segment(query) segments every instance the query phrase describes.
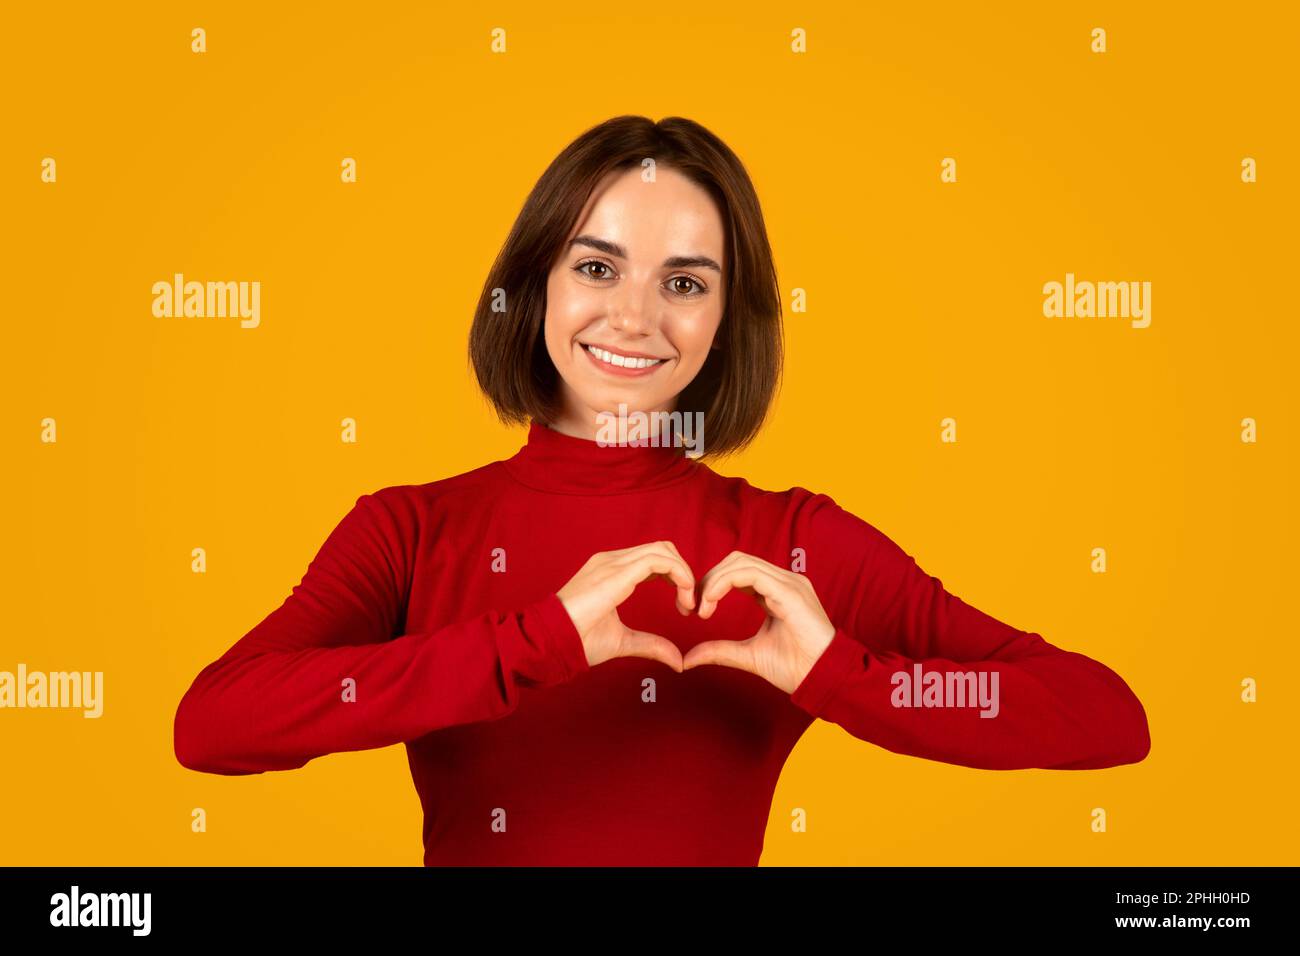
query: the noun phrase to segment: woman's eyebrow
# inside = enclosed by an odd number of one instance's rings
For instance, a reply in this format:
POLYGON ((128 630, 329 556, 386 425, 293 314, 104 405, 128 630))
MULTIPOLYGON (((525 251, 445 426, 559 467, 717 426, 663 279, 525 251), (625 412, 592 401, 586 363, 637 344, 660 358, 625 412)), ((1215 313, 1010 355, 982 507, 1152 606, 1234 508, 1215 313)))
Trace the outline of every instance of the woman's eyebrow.
MULTIPOLYGON (((569 246, 582 245, 590 247, 615 257, 627 259, 627 251, 620 245, 601 238, 584 234, 576 237, 570 241, 569 246)), ((665 259, 663 266, 667 268, 680 268, 689 267, 710 268, 721 274, 722 270, 716 261, 706 256, 678 256, 665 259)))

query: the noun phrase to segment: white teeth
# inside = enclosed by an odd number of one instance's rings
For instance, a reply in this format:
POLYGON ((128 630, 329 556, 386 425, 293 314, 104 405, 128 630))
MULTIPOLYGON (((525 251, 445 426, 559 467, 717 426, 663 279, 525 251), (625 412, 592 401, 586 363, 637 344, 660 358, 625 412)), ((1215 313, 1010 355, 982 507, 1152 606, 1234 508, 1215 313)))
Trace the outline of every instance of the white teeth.
POLYGON ((658 364, 664 360, 659 359, 637 358, 622 356, 594 346, 586 346, 587 350, 594 356, 606 363, 617 367, 638 368, 647 368, 658 364))

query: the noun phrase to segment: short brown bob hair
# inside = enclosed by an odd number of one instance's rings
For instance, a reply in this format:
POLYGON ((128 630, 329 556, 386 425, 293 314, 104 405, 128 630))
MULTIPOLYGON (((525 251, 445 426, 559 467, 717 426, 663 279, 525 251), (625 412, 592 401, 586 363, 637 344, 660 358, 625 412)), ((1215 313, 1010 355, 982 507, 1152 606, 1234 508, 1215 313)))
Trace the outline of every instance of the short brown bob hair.
POLYGON ((705 458, 729 454, 750 444, 765 419, 780 380, 783 351, 780 290, 758 198, 743 164, 725 143, 698 123, 678 116, 655 121, 642 116, 624 115, 607 120, 581 134, 554 159, 532 189, 486 279, 469 334, 469 359, 480 387, 504 424, 549 423, 559 411, 558 373, 547 352, 543 331, 548 277, 595 186, 611 171, 641 166, 644 159, 653 158, 656 167, 673 168, 710 192, 719 209, 726 233, 725 304, 715 343, 699 373, 678 397, 677 411, 704 414, 705 458), (494 310, 502 291, 506 310, 494 310))

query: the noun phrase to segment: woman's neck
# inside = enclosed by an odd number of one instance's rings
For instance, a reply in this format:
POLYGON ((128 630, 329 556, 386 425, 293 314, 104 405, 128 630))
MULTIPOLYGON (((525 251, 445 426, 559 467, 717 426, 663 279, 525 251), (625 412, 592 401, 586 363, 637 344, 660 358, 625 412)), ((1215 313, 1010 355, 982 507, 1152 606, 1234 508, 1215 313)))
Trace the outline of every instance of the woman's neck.
POLYGON ((630 409, 624 404, 615 409, 600 411, 588 408, 578 408, 568 403, 558 416, 544 424, 552 430, 568 436, 593 441, 604 441, 612 434, 624 435, 633 434, 657 444, 659 439, 666 444, 671 437, 671 430, 668 424, 676 403, 672 401, 667 406, 651 410, 630 409))

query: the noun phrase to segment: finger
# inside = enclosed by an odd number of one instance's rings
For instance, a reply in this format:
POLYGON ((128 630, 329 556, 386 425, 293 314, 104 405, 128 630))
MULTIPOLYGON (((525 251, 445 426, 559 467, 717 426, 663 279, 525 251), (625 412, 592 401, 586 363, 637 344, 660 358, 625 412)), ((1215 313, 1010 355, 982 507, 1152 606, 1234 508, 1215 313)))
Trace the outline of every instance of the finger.
POLYGON ((735 564, 737 560, 745 557, 744 553, 739 551, 732 551, 719 561, 700 579, 699 590, 701 595, 712 580, 716 579, 718 575, 724 572, 735 564))
POLYGON ((741 555, 759 566, 770 571, 779 573, 788 571, 789 569, 778 566, 756 555, 741 552, 741 555))
POLYGON ((610 550, 604 553, 614 562, 634 560, 643 552, 662 550, 663 541, 652 541, 626 548, 610 550))
POLYGON ((779 598, 789 586, 784 580, 755 564, 738 562, 735 566, 719 573, 702 589, 698 612, 701 618, 708 619, 713 613, 721 599, 733 588, 746 586, 751 587, 765 599, 765 605, 769 612, 778 612, 780 607, 779 598))
MULTIPOLYGON (((688 591, 684 592, 679 588, 676 600, 676 604, 679 612, 684 615, 689 615, 696 603, 695 590, 695 584, 693 572, 691 572, 692 584, 688 591)), ((661 543, 669 552, 680 560, 690 572, 690 567, 673 542, 665 540, 661 543)))
POLYGON ((683 663, 684 669, 710 664, 732 667, 752 673, 756 673, 754 666, 751 640, 740 641, 724 640, 715 640, 700 643, 691 648, 685 656, 683 663))
POLYGON ((680 651, 676 645, 660 635, 628 628, 621 643, 618 656, 629 657, 640 657, 660 661, 679 673, 683 670, 683 661, 680 651))
POLYGON ((787 573, 789 569, 773 564, 758 556, 742 551, 737 550, 731 552, 704 576, 705 580, 739 564, 752 564, 764 569, 776 575, 787 573))
POLYGON ((656 554, 674 558, 685 562, 672 544, 666 541, 654 541, 612 553, 620 563, 628 564, 636 562, 646 555, 651 554, 656 554))
POLYGON ((671 575, 660 573, 649 575, 645 580, 662 580, 672 585, 675 589, 675 605, 680 614, 689 615, 695 603, 694 589, 685 589, 679 586, 671 575))
POLYGON ((669 540, 665 540, 655 543, 666 549, 666 550, 680 559, 685 560, 676 546, 675 543, 669 540))
POLYGON ((629 558, 634 558, 645 552, 665 553, 682 558, 680 553, 672 542, 667 540, 658 540, 618 551, 610 552, 612 554, 629 558))
POLYGON ((647 572, 633 581, 630 586, 634 588, 636 584, 654 577, 661 577, 671 582, 677 589, 675 601, 680 614, 689 615, 696 603, 694 574, 674 544, 666 540, 659 540, 611 553, 619 556, 618 560, 625 566, 640 567, 639 563, 648 555, 659 555, 676 561, 685 573, 688 582, 683 582, 679 575, 657 569, 653 574, 647 572))
POLYGON ((740 551, 733 551, 720 561, 704 575, 701 580, 702 586, 707 586, 709 581, 739 566, 752 566, 766 571, 778 577, 787 572, 781 568, 754 555, 740 551))
POLYGON ((671 555, 665 550, 649 550, 643 552, 624 566, 625 580, 632 587, 654 575, 664 575, 678 588, 678 601, 688 607, 694 607, 694 577, 689 567, 681 558, 671 555))
POLYGON ((734 549, 712 567, 701 579, 702 586, 707 585, 708 581, 740 563, 754 564, 778 572, 782 569, 750 553, 734 549))
MULTIPOLYGON (((737 585, 730 589, 748 594, 761 606, 766 613, 769 610, 767 600, 758 590, 751 586, 745 585, 737 585)), ((716 604, 720 603, 721 597, 714 601, 715 607, 710 610, 710 616, 716 608, 716 604)))

